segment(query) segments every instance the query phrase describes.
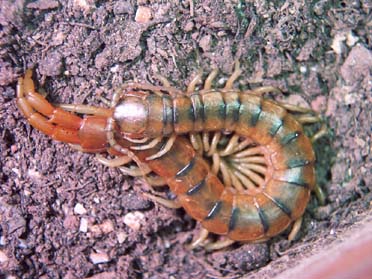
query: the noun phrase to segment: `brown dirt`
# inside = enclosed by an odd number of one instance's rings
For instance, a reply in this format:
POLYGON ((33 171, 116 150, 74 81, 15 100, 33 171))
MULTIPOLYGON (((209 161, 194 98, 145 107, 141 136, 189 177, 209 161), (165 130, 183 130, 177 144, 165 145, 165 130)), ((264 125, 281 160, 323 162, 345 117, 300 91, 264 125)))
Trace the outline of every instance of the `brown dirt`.
POLYGON ((270 278, 296 265, 304 258, 326 249, 363 220, 370 210, 372 197, 371 148, 372 95, 371 4, 367 1, 268 1, 178 1, 167 4, 163 1, 43 1, 3 0, 0 9, 0 110, 0 183, 0 278, 182 278, 236 278, 245 275, 250 278, 270 278), (94 160, 94 156, 74 151, 65 144, 55 142, 29 126, 15 106, 15 89, 17 77, 30 67, 35 68, 35 77, 52 102, 100 104, 100 96, 110 98, 123 81, 135 78, 152 82, 156 71, 170 79, 175 86, 183 89, 201 66, 207 73, 213 66, 221 69, 221 77, 227 77, 231 70, 234 59, 239 59, 245 73, 238 86, 276 85, 288 94, 289 102, 308 104, 325 116, 332 134, 316 145, 318 181, 327 193, 327 205, 319 208, 315 198, 309 203, 300 237, 290 244, 284 234, 262 244, 237 244, 229 250, 207 253, 203 250, 190 251, 185 247, 200 227, 181 210, 171 210, 147 201, 140 193, 150 189, 141 180, 125 177, 116 169, 108 169, 94 160), (150 8, 152 13, 150 18, 145 14, 140 17, 144 23, 134 21, 140 5, 150 8), (133 229, 123 222, 130 212, 136 212, 133 229))

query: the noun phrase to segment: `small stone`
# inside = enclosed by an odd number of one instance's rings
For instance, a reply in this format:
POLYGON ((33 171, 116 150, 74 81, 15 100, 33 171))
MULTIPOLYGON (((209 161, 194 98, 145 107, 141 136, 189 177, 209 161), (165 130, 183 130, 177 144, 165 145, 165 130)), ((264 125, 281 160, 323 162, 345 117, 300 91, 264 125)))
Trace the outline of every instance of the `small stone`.
POLYGON ((117 274, 116 273, 116 272, 111 271, 113 272, 104 272, 96 274, 90 277, 86 277, 86 279, 107 279, 118 278, 117 274))
POLYGON ((74 208, 74 213, 80 215, 86 214, 87 211, 82 204, 78 203, 77 203, 74 208))
POLYGON ((50 76, 55 76, 59 75, 64 72, 63 71, 63 62, 62 55, 57 51, 53 52, 49 53, 51 54, 47 54, 45 58, 40 61, 39 66, 40 73, 43 75, 50 76))
POLYGON ((75 216, 71 214, 66 216, 63 222, 63 225, 66 230, 76 230, 79 224, 78 217, 75 216))
POLYGON ((184 29, 185 32, 189 32, 192 31, 193 27, 194 27, 194 23, 192 21, 188 21, 185 26, 184 29))
POLYGON ((327 101, 327 100, 325 96, 317 96, 311 103, 311 108, 315 111, 322 111, 326 109, 327 101))
POLYGON ((100 226, 101 229, 103 233, 107 234, 108 233, 112 232, 114 230, 114 226, 112 221, 110 220, 105 220, 100 226))
POLYGON ((115 15, 126 14, 133 14, 134 12, 134 10, 132 4, 131 5, 130 1, 118 1, 114 4, 113 11, 115 15))
POLYGON ((342 53, 344 44, 343 42, 346 40, 345 34, 341 33, 337 33, 333 39, 331 46, 331 47, 336 54, 340 55, 342 53))
POLYGON ((85 233, 88 231, 88 220, 85 218, 81 218, 80 222, 79 231, 85 233))
POLYGON ((150 8, 142 6, 139 6, 136 13, 135 17, 135 21, 139 23, 146 23, 150 21, 152 17, 152 12, 150 8))
POLYGON ((2 264, 8 261, 9 259, 7 255, 2 251, 0 249, 0 264, 2 264))
POLYGON ((362 45, 357 44, 357 45, 353 47, 340 69, 341 76, 345 80, 347 84, 354 84, 359 81, 363 79, 364 76, 368 76, 372 68, 372 51, 362 45))
POLYGON ((210 50, 211 42, 211 36, 209 35, 207 35, 202 37, 199 43, 199 46, 204 50, 202 51, 206 52, 210 50))
POLYGON ((59 7, 59 5, 58 1, 50 0, 40 0, 28 4, 27 7, 27 8, 32 9, 43 10, 54 9, 59 7))
POLYGON ((121 231, 120 230, 117 234, 117 239, 119 244, 122 244, 127 238, 127 234, 125 232, 121 231))
POLYGON ((125 215, 124 218, 124 223, 132 229, 135 230, 139 230, 141 226, 141 224, 144 220, 144 214, 138 211, 134 211, 136 212, 131 212, 125 215))
POLYGON ((91 253, 89 257, 92 263, 95 264, 107 263, 110 260, 107 254, 107 253, 102 252, 100 253, 91 253))
POLYGON ((346 44, 350 47, 354 46, 359 39, 356 35, 355 37, 352 31, 349 31, 346 36, 346 44))

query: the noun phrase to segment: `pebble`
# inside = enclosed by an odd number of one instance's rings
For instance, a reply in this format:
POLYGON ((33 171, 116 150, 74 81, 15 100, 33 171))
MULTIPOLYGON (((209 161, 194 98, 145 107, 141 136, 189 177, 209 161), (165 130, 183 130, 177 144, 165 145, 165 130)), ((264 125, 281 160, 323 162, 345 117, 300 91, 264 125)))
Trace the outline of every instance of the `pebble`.
POLYGON ((136 22, 141 23, 146 23, 150 21, 152 17, 152 12, 150 8, 142 6, 139 6, 136 12, 135 19, 136 22))
POLYGON ((141 224, 144 220, 145 219, 144 214, 138 211, 134 211, 129 213, 124 216, 124 223, 132 229, 135 230, 139 230, 141 226, 141 224))
POLYGON ((88 231, 88 220, 85 218, 81 218, 80 222, 79 231, 85 233, 88 231))
POLYGON ((127 236, 127 234, 125 232, 121 231, 120 230, 117 234, 117 239, 119 244, 121 244, 126 240, 127 236))
POLYGON ((87 211, 81 203, 77 203, 74 208, 74 213, 80 215, 86 214, 87 211))
POLYGON ((109 262, 110 259, 109 258, 107 254, 107 253, 102 252, 100 253, 91 253, 89 257, 92 263, 95 264, 105 263, 109 262))
POLYGON ((2 251, 0 249, 0 264, 2 264, 8 261, 9 259, 7 255, 2 251))

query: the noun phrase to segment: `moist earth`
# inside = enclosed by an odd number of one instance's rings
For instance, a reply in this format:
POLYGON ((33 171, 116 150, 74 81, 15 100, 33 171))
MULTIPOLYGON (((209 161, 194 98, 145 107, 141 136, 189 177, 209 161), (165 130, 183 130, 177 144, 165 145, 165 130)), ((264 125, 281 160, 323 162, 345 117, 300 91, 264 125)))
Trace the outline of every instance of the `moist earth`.
MULTIPOLYGON (((296 265, 303 259, 326 250, 356 226, 363 226, 371 207, 372 193, 371 133, 372 103, 371 1, 261 1, 96 1, 92 0, 44 1, 3 0, 0 7, 0 184, 0 278, 240 278, 271 278, 296 265), (181 209, 169 209, 148 200, 142 193, 152 191, 144 179, 124 176, 118 169, 105 167, 97 162, 93 154, 83 154, 62 143, 56 142, 30 127, 15 105, 16 80, 29 68, 33 68, 38 90, 52 103, 70 103, 102 106, 126 80, 135 80, 157 84, 156 75, 160 74, 170 80, 173 86, 184 89, 200 69, 206 74, 216 67, 221 70, 215 86, 220 88, 231 73, 235 59, 239 60, 244 73, 235 85, 240 88, 254 88, 268 84, 279 88, 285 93, 274 98, 313 109, 323 117, 328 126, 328 134, 314 145, 317 158, 317 181, 327 195, 326 205, 320 206, 315 196, 310 200, 299 236, 292 243, 287 240, 288 231, 266 242, 257 244, 235 244, 228 249, 212 252, 201 249, 189 250, 187 246, 202 228, 181 209)), ((173 198, 167 188, 162 188, 158 194, 173 198)))

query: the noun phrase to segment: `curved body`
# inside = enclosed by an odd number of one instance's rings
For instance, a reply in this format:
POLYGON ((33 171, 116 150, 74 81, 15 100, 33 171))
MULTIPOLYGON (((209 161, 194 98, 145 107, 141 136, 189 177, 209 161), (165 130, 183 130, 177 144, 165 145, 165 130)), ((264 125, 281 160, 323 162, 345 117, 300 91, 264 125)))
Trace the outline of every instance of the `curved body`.
POLYGON ((147 162, 152 169, 161 176, 167 178, 167 182, 173 192, 178 195, 179 200, 189 215, 199 221, 210 232, 225 235, 234 240, 257 240, 269 238, 284 230, 291 222, 302 216, 310 197, 310 193, 315 185, 314 163, 315 159, 310 139, 304 134, 302 126, 287 110, 274 102, 252 94, 235 91, 207 91, 172 98, 167 95, 162 96, 146 93, 124 95, 115 110, 114 117, 121 127, 121 132, 131 137, 131 132, 137 137, 154 137, 173 133, 182 134, 203 131, 230 131, 251 139, 259 146, 268 166, 263 185, 258 185, 257 189, 238 192, 231 188, 225 188, 216 177, 211 176, 205 162, 192 151, 180 152, 184 148, 179 144, 162 158, 147 162), (134 123, 134 118, 138 126, 138 132, 133 130, 133 126, 128 125, 127 121, 134 123), (136 115, 128 108, 134 104, 136 115), (160 161, 159 166, 167 166, 167 168, 152 166, 160 161), (127 131, 124 127, 131 127, 127 131))
MULTIPOLYGON (((164 178, 188 214, 202 223, 203 227, 214 233, 227 236, 233 240, 250 241, 265 240, 283 231, 293 221, 302 216, 315 183, 314 166, 314 155, 310 141, 304 134, 301 124, 285 109, 276 103, 255 95, 233 90, 205 91, 187 96, 171 97, 167 95, 158 96, 149 91, 132 91, 123 94, 112 109, 98 109, 83 119, 73 114, 54 107, 35 91, 29 70, 24 77, 19 79, 17 91, 17 105, 31 124, 36 128, 57 140, 80 145, 82 151, 93 152, 107 151, 118 156, 123 156, 108 144, 107 133, 107 119, 114 119, 115 127, 112 133, 116 143, 129 150, 136 144, 126 140, 123 135, 135 138, 142 137, 153 137, 174 133, 181 134, 202 131, 232 131, 244 137, 252 139, 258 146, 265 159, 267 167, 263 183, 254 189, 239 191, 233 188, 224 187, 218 177, 212 173, 208 164, 193 148, 187 140, 181 137, 176 140, 167 153, 156 159, 148 160, 148 157, 160 151, 163 146, 163 142, 145 150, 131 150, 137 158, 144 162, 156 173, 164 178)), ((159 87, 163 91, 167 90, 159 87)))

